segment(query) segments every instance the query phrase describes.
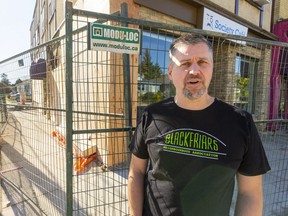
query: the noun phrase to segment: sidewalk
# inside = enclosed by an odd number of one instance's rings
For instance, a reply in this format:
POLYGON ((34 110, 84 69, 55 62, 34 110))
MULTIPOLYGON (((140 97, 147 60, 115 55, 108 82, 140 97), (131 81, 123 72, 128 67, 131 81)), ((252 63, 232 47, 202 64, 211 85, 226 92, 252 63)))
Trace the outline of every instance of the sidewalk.
POLYGON ((1 185, 0 192, 1 190, 1 209, 0 213, 5 216, 6 215, 14 215, 13 208, 12 210, 11 204, 7 197, 5 192, 3 190, 1 185))
POLYGON ((57 144, 57 139, 54 138, 51 133, 55 127, 40 111, 32 110, 12 111, 8 123, 2 136, 3 140, 1 143, 1 162, 2 164, 1 171, 7 170, 3 175, 12 182, 25 193, 25 197, 21 192, 10 188, 6 185, 6 194, 12 195, 4 199, 11 201, 9 207, 2 202, 3 210, 3 214, 11 216, 16 215, 51 215, 55 216, 60 215, 66 215, 66 185, 73 181, 73 212, 78 215, 94 215, 121 216, 128 215, 126 192, 127 179, 127 165, 110 168, 105 172, 100 168, 91 164, 88 171, 80 175, 73 174, 73 179, 68 182, 66 180, 66 150, 57 144))

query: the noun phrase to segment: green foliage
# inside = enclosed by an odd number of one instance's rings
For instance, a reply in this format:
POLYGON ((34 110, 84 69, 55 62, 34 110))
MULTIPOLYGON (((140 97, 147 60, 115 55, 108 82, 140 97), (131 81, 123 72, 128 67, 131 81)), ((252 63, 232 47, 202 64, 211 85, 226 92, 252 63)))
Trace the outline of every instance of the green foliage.
POLYGON ((241 89, 240 90, 240 98, 245 101, 248 100, 249 90, 249 78, 241 77, 239 76, 236 83, 237 83, 237 88, 241 89))
POLYGON ((2 73, 1 76, 1 83, 2 83, 8 86, 10 85, 10 82, 6 73, 2 73))
MULTIPOLYGON (((155 65, 152 61, 149 50, 145 48, 145 52, 142 60, 139 67, 140 69, 139 73, 141 73, 143 79, 146 80, 152 80, 161 77, 162 74, 163 76, 163 73, 160 68, 160 66, 156 63, 155 65)), ((148 92, 139 95, 139 100, 142 102, 147 104, 157 102, 163 99, 164 99, 164 92, 159 91, 156 93, 152 92, 148 92)))
POLYGON ((149 80, 154 79, 159 77, 163 74, 158 64, 153 64, 150 54, 149 50, 147 49, 145 49, 145 51, 142 62, 140 64, 140 71, 144 78, 144 79, 149 80))
POLYGON ((158 93, 148 92, 139 96, 139 99, 144 103, 152 103, 157 102, 163 99, 163 93, 160 91, 156 92, 158 93))
POLYGON ((1 75, 0 90, 0 94, 7 94, 11 92, 12 91, 11 89, 10 82, 7 77, 8 77, 7 74, 3 73, 1 75))

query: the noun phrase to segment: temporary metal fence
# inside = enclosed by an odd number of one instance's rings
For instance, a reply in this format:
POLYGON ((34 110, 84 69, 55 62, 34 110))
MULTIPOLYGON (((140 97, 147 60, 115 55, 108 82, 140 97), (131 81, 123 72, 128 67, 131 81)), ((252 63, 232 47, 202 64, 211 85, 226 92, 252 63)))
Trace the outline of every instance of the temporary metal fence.
MULTIPOLYGON (((264 178, 264 190, 265 196, 264 215, 288 215, 288 138, 287 117, 288 111, 287 82, 288 78, 286 53, 288 45, 278 42, 228 35, 196 29, 127 18, 127 7, 123 4, 119 13, 110 15, 73 9, 71 3, 66 4, 65 35, 60 36, 63 29, 59 31, 59 37, 0 62, 0 74, 5 74, 14 82, 18 81, 16 86, 1 86, 7 92, 1 93, 0 116, 3 123, 1 139, 1 186, 10 201, 15 215, 128 215, 127 198, 127 177, 130 154, 127 147, 141 111, 148 104, 172 96, 175 91, 166 74, 169 59, 168 50, 171 43, 174 39, 185 32, 192 32, 204 34, 212 42, 214 49, 214 74, 210 89, 210 94, 252 113, 265 147, 272 169, 264 178), (94 23, 117 27, 123 26, 138 29, 141 33, 141 49, 139 54, 129 54, 99 50, 90 50, 91 42, 90 27, 94 23)), ((96 46, 105 46, 104 42, 96 46)))

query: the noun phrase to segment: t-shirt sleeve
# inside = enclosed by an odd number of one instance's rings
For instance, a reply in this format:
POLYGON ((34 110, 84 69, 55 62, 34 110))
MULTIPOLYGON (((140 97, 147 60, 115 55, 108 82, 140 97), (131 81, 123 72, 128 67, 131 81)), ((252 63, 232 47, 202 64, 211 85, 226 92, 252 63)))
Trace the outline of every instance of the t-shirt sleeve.
POLYGON ((246 150, 244 155, 243 160, 238 170, 238 172, 244 175, 250 176, 254 176, 264 174, 270 170, 271 169, 268 160, 261 140, 259 134, 252 117, 250 114, 247 114, 247 124, 248 136, 246 150))
POLYGON ((130 141, 129 147, 130 151, 136 156, 142 159, 148 159, 149 157, 149 156, 146 143, 146 135, 145 135, 147 120, 147 112, 144 112, 142 115, 141 119, 137 126, 132 138, 131 143, 130 141))

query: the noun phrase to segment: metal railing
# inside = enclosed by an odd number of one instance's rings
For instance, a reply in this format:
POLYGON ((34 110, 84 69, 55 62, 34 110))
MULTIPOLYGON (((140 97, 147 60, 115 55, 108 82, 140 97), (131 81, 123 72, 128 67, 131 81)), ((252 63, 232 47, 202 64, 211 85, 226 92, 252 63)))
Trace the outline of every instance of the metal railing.
POLYGON ((0 99, 1 123, 5 122, 2 132, 1 153, 1 171, 2 185, 6 194, 15 194, 10 197, 13 208, 20 214, 37 215, 128 215, 126 187, 130 154, 127 147, 142 108, 152 102, 172 96, 174 91, 171 83, 167 81, 168 49, 171 41, 184 32, 194 32, 203 34, 212 42, 214 49, 214 74, 210 89, 210 94, 252 113, 260 133, 272 170, 264 178, 265 203, 264 208, 264 215, 286 215, 288 210, 287 188, 288 182, 288 166, 287 99, 284 95, 287 90, 287 77, 279 70, 275 74, 275 66, 287 60, 279 58, 282 51, 288 48, 287 44, 278 42, 218 33, 185 27, 128 18, 126 8, 122 4, 120 13, 110 15, 73 9, 71 4, 67 3, 65 24, 66 34, 0 62, 0 73, 5 73, 14 80, 29 80, 30 84, 26 88, 20 83, 12 91, 32 92, 32 102, 22 100, 18 102, 10 98, 8 93, 0 99), (116 27, 127 26, 142 30, 141 51, 138 55, 89 50, 89 24, 94 22, 116 27), (95 156, 89 164, 82 169, 79 163, 90 155, 95 156), (32 67, 32 61, 36 62, 40 59, 45 59, 45 70, 41 70, 41 66, 32 67), (145 64, 150 64, 155 74, 152 78, 147 76, 145 64), (274 80, 281 81, 281 85, 273 86, 274 80), (151 62, 144 56, 147 49, 151 62), (23 66, 18 65, 19 58, 24 62, 23 66), (276 92, 278 96, 277 100, 272 95, 276 92))

